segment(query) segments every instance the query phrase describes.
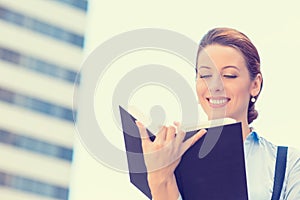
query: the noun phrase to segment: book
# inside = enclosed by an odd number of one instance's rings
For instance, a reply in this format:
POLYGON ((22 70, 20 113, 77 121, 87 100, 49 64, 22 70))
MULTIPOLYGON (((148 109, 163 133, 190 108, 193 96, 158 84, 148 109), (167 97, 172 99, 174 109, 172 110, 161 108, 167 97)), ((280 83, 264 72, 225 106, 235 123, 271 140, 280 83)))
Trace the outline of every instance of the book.
MULTIPOLYGON (((184 153, 180 162, 175 171, 175 175, 178 187, 183 200, 248 200, 247 182, 246 177, 244 150, 242 134, 241 122, 237 122, 226 124, 220 124, 215 123, 208 123, 206 127, 207 133, 202 137, 184 153)), ((120 106, 120 112, 128 164, 130 182, 142 192, 150 199, 152 199, 151 193, 147 179, 147 172, 142 152, 141 140, 138 128, 135 123, 136 119, 128 112, 120 106)), ((200 130, 200 127, 186 131, 185 140, 191 137, 200 130)), ((148 135, 152 141, 156 138, 147 128, 148 135)), ((225 120, 219 120, 220 123, 225 120)))

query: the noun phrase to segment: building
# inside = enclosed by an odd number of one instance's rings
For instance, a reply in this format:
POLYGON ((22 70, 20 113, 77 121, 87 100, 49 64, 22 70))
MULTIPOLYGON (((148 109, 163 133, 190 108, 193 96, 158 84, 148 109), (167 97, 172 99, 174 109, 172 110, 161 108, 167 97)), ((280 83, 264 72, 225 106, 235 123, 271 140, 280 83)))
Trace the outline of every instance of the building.
POLYGON ((73 151, 73 142, 75 132, 73 118, 73 95, 74 87, 77 87, 76 76, 83 58, 84 32, 86 22, 87 0, 25 0, 0 0, 0 115, 0 199, 20 200, 29 199, 33 200, 68 199, 69 193, 69 184, 73 151))

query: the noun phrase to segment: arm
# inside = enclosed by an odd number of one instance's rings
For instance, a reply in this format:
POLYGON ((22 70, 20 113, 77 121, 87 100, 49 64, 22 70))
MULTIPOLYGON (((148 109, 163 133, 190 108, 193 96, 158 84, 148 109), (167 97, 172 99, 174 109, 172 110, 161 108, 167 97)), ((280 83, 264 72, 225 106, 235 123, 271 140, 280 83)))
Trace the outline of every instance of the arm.
POLYGON ((173 200, 178 200, 180 195, 179 192, 176 181, 175 175, 173 175, 170 179, 165 181, 160 184, 155 185, 155 183, 153 184, 150 183, 156 181, 150 181, 152 180, 148 179, 149 185, 151 184, 150 188, 153 200, 165 199, 168 200, 168 199, 173 200))
POLYGON ((294 151, 296 152, 291 152, 290 159, 288 159, 292 162, 287 175, 287 183, 286 187, 284 200, 296 200, 300 199, 300 152, 298 151, 294 151))
POLYGON ((152 196, 153 200, 177 200, 181 198, 177 185, 175 176, 174 172, 180 161, 183 154, 199 139, 206 133, 206 130, 201 130, 192 137, 187 140, 183 142, 186 133, 182 131, 179 123, 174 123, 175 127, 171 126, 169 127, 163 126, 160 130, 156 136, 155 140, 152 142, 149 137, 145 128, 142 123, 136 121, 142 140, 142 145, 144 157, 148 175, 148 181, 152 196), (175 133, 177 128, 177 134, 175 133))

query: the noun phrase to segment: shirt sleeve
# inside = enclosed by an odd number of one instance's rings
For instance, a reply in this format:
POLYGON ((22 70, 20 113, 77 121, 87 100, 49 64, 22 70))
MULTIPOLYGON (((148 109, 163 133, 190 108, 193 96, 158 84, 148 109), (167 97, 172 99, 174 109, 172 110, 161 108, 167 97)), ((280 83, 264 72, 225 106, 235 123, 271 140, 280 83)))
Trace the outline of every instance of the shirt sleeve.
POLYGON ((287 183, 284 198, 284 200, 299 200, 300 198, 300 151, 296 150, 296 152, 293 148, 294 151, 291 152, 289 161, 290 167, 288 168, 287 175, 287 183))

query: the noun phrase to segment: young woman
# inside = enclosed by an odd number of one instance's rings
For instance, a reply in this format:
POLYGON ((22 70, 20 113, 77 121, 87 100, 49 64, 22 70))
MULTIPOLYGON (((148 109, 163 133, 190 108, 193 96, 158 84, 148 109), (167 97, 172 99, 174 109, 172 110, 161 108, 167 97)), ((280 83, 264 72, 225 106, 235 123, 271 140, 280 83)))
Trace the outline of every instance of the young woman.
MULTIPOLYGON (((229 117, 241 122, 244 142, 248 191, 250 200, 265 199, 263 200, 271 199, 273 188, 277 150, 277 147, 260 136, 249 127, 250 123, 257 118, 258 114, 254 107, 256 101, 262 88, 263 79, 260 70, 260 59, 257 51, 255 47, 246 35, 236 30, 228 28, 216 28, 208 32, 202 39, 200 43, 197 58, 196 71, 197 75, 196 88, 199 102, 210 120, 220 118, 229 117)), ((183 142, 185 134, 180 127, 180 123, 174 121, 174 126, 167 127, 163 126, 158 133, 156 139, 152 142, 147 136, 146 130, 142 123, 136 122, 142 137, 142 143, 146 166, 148 171, 148 183, 154 200, 176 200, 181 198, 175 178, 174 171, 179 163, 182 156, 187 149, 206 133, 206 130, 201 130, 191 138, 183 142)), ((281 200, 300 200, 300 152, 292 148, 288 148, 286 167, 286 171, 280 197, 281 200)))

